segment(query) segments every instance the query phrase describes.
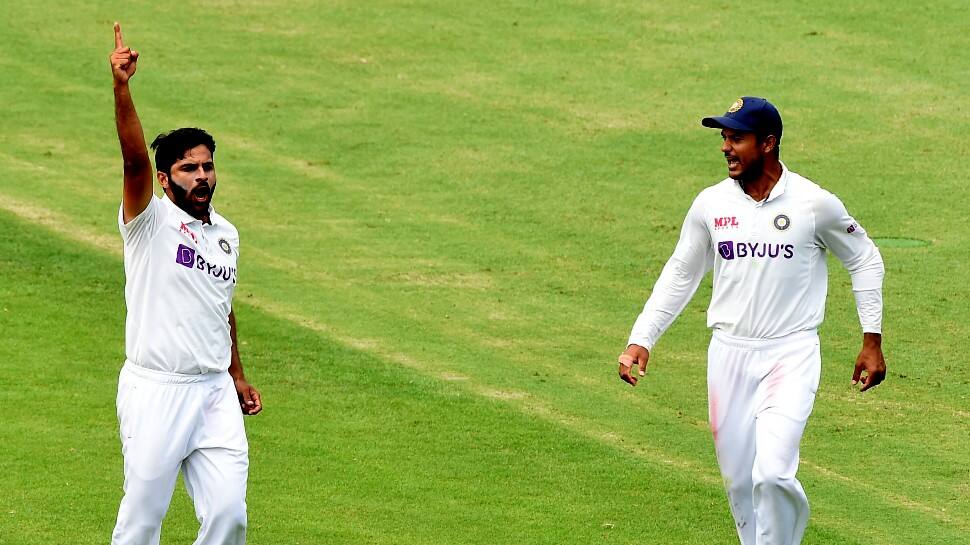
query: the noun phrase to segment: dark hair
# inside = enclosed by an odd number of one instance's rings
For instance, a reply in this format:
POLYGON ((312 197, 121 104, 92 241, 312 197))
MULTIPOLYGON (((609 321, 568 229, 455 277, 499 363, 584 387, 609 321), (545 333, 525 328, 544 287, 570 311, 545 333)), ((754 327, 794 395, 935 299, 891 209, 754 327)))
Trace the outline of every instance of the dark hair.
POLYGON ((155 152, 155 164, 156 170, 171 175, 171 168, 173 164, 184 157, 187 151, 200 145, 205 145, 214 156, 216 145, 214 139, 204 129, 187 127, 173 130, 167 133, 160 134, 151 142, 151 147, 155 152))

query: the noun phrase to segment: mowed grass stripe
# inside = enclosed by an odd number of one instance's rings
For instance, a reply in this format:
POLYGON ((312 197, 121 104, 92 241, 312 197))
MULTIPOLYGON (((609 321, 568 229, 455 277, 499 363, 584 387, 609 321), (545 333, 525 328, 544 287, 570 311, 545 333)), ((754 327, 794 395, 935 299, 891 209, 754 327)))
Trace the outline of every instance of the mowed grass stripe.
MULTIPOLYGON (((435 379, 458 385, 462 389, 479 397, 497 400, 521 413, 544 420, 599 443, 616 448, 661 468, 666 467, 681 470, 714 488, 719 488, 719 480, 713 465, 703 466, 659 449, 625 437, 619 433, 605 429, 601 423, 566 413, 542 401, 529 392, 497 389, 477 382, 468 377, 452 374, 447 366, 429 364, 403 353, 383 348, 381 340, 361 338, 346 335, 332 327, 279 304, 269 303, 264 298, 250 297, 244 303, 271 315, 324 335, 351 349, 367 352, 381 361, 389 361, 435 379)), ((852 486, 858 491, 852 494, 864 499, 876 495, 880 502, 931 517, 938 521, 967 531, 967 525, 946 511, 883 489, 870 482, 843 475, 806 460, 804 468, 816 474, 816 478, 827 479, 852 486)), ((111 247, 109 241, 102 235, 91 233, 89 229, 76 225, 52 212, 28 205, 9 207, 6 203, 15 202, 4 198, 4 208, 28 221, 33 221, 66 237, 91 246, 101 252, 111 247)), ((853 524, 852 518, 843 520, 836 528, 851 529, 853 524)), ((108 252, 120 257, 120 245, 108 252)), ((876 543, 893 543, 881 540, 876 543)))
MULTIPOLYGON (((900 3, 755 3, 743 6, 602 2, 458 5, 427 1, 406 4, 289 2, 285 11, 264 2, 214 2, 188 12, 164 1, 125 11, 126 32, 145 55, 137 91, 147 129, 201 122, 218 136, 223 180, 218 200, 245 233, 245 286, 256 286, 260 301, 274 301, 356 339, 379 338, 378 349, 413 357, 453 378, 465 377, 503 396, 529 394, 562 412, 709 469, 714 467, 703 419, 703 306, 696 301, 659 345, 648 384, 634 391, 618 389, 608 364, 675 239, 677 225, 695 189, 721 174, 714 135, 696 128, 696 117, 720 111, 739 94, 766 94, 784 105, 788 164, 837 192, 872 235, 924 238, 933 244, 920 250, 887 250, 886 325, 890 380, 870 395, 860 396, 846 385, 859 340, 846 277, 835 272, 823 340, 823 385, 802 451, 811 463, 927 505, 944 506, 956 520, 970 520, 965 452, 969 369, 965 364, 968 284, 945 281, 968 273, 962 207, 941 205, 933 195, 959 195, 967 137, 967 68, 959 26, 966 2, 934 1, 915 12, 900 3), (725 44, 766 43, 758 55, 732 56, 725 44), (203 17, 210 31, 180 40, 157 39, 181 34, 203 17), (200 48, 207 51, 205 63, 184 63, 200 48), (866 469, 904 478, 868 478, 866 469)), ((96 3, 40 3, 12 12, 5 22, 0 68, 13 84, 0 90, 8 109, 2 123, 0 171, 22 157, 50 166, 46 175, 21 165, 1 178, 1 192, 35 203, 113 236, 118 170, 104 63, 105 31, 117 14, 96 3)), ((847 510, 839 503, 872 504, 872 491, 805 471, 818 521, 847 510)), ((947 532, 904 516, 884 523, 893 539, 918 542, 915 527, 935 537, 947 532)))
MULTIPOLYGON (((23 534, 15 534, 15 539, 10 543, 34 543, 63 541, 69 534, 74 542, 85 543, 83 529, 91 528, 91 535, 101 534, 87 542, 96 543, 110 528, 111 509, 114 507, 112 501, 116 493, 109 492, 116 487, 104 488, 109 485, 91 487, 89 483, 82 482, 78 484, 68 479, 63 483, 67 486, 82 486, 86 488, 85 493, 76 497, 71 510, 66 513, 60 513, 55 517, 36 517, 31 519, 31 523, 26 528, 20 527, 15 528, 19 532, 27 532, 23 534), (64 521, 77 516, 85 517, 83 521, 69 531, 64 528, 64 521), (90 507, 99 501, 101 509, 101 517, 92 516, 92 512, 98 512, 97 508, 90 507)), ((110 391, 113 384, 113 376, 117 371, 116 365, 112 362, 108 362, 100 369, 96 368, 92 370, 95 376, 84 376, 88 384, 100 384, 96 387, 84 387, 87 410, 100 408, 103 417, 111 414, 110 402, 111 398, 110 391), (92 391, 103 390, 103 396, 92 395, 92 391)), ((89 427, 101 436, 101 445, 86 443, 85 448, 80 450, 74 448, 68 449, 74 460, 74 464, 64 470, 75 469, 74 476, 87 474, 86 467, 77 468, 79 460, 96 456, 100 449, 113 452, 116 440, 113 433, 114 423, 110 420, 97 422, 97 418, 87 417, 88 424, 84 427, 89 427)), ((349 533, 359 538, 366 538, 380 542, 410 542, 419 543, 426 542, 427 536, 410 540, 399 541, 398 531, 388 531, 382 532, 374 529, 373 524, 369 523, 361 528, 360 521, 353 518, 349 520, 342 520, 341 523, 346 524, 346 528, 339 527, 335 530, 325 530, 312 535, 324 538, 324 542, 329 542, 334 535, 345 536, 349 533), (354 534, 354 530, 359 533, 354 534)), ((32 492, 24 497, 21 502, 11 506, 9 513, 14 521, 18 521, 39 507, 39 501, 38 496, 53 497, 58 496, 58 480, 68 473, 54 472, 48 473, 43 482, 30 485, 32 492)), ((302 512, 308 520, 296 519, 296 525, 300 528, 295 535, 302 536, 311 535, 307 534, 307 526, 313 526, 314 517, 308 514, 313 512, 314 508, 304 503, 308 498, 304 495, 315 488, 291 484, 287 486, 280 485, 282 475, 268 479, 267 487, 275 490, 279 490, 290 497, 291 490, 301 490, 301 501, 296 504, 274 496, 276 502, 283 500, 284 505, 291 506, 285 514, 291 515, 302 512)), ((659 498, 664 497, 663 493, 651 492, 642 480, 647 484, 655 479, 650 477, 649 472, 639 465, 629 466, 632 462, 628 456, 622 455, 618 459, 606 461, 610 472, 622 476, 624 480, 628 479, 625 467, 633 467, 637 478, 628 477, 636 483, 631 486, 641 487, 649 495, 640 500, 634 499, 628 501, 636 504, 647 505, 659 498)), ((703 535, 701 539, 691 537, 682 533, 677 533, 675 538, 655 536, 651 538, 649 532, 644 537, 648 539, 661 539, 668 540, 673 539, 686 543, 716 543, 722 541, 706 533, 710 530, 704 530, 704 522, 698 519, 698 514, 687 512, 678 514, 670 511, 673 506, 666 505, 663 508, 665 521, 667 516, 674 517, 670 522, 676 522, 680 521, 691 526, 696 531, 700 531, 703 535)), ((64 273, 70 271, 75 282, 84 285, 89 285, 91 279, 84 274, 84 264, 91 268, 96 269, 103 277, 105 269, 109 269, 100 258, 86 258, 82 253, 75 259, 83 261, 79 270, 72 270, 71 265, 76 265, 80 263, 71 263, 63 254, 78 253, 78 249, 74 248, 66 251, 62 249, 51 249, 49 253, 68 263, 62 263, 60 270, 64 273)), ((183 497, 177 496, 173 519, 167 527, 167 536, 185 539, 190 538, 193 524, 190 513, 183 497)), ((515 530, 515 537, 505 542, 518 543, 520 538, 535 542, 544 542, 551 537, 555 538, 559 532, 563 531, 564 523, 558 520, 554 527, 535 526, 536 521, 532 520, 533 525, 520 532, 519 528, 513 524, 507 527, 515 530)), ((268 534, 268 538, 259 542, 278 543, 295 543, 279 536, 294 535, 293 524, 287 523, 283 525, 266 523, 261 526, 257 520, 254 530, 256 536, 260 535, 257 530, 262 529, 268 534)), ((518 495, 523 493, 528 500, 528 510, 531 514, 536 507, 536 501, 543 500, 561 502, 560 496, 555 494, 548 495, 548 490, 523 491, 521 487, 512 488, 515 492, 508 500, 521 508, 522 502, 518 495), (539 498, 534 497, 539 493, 539 498)), ((295 460, 283 458, 285 453, 291 453, 284 447, 288 442, 293 441, 299 442, 299 436, 291 431, 281 436, 277 433, 273 433, 271 437, 275 438, 277 445, 270 440, 267 449, 279 455, 275 460, 282 468, 286 462, 292 464, 295 460)), ((120 335, 121 323, 119 308, 114 308, 118 314, 111 319, 82 317, 100 325, 101 329, 115 327, 119 330, 109 334, 104 331, 98 332, 98 336, 105 338, 114 337, 120 347, 121 343, 120 335)), ((295 418, 306 420, 307 412, 306 406, 328 399, 328 393, 320 391, 308 392, 308 397, 297 404, 295 418)), ((63 409, 56 398, 47 398, 44 402, 52 402, 48 406, 48 416, 43 421, 43 426, 64 427, 55 424, 63 409), (53 423, 49 418, 55 418, 53 423)), ((24 247, 36 250, 43 235, 35 231, 31 236, 18 235, 11 238, 24 247)), ((310 450, 305 456, 309 456, 305 465, 301 463, 300 467, 313 467, 314 462, 319 463, 320 455, 326 459, 327 452, 319 452, 319 446, 314 446, 312 438, 309 444, 303 441, 310 450)), ((259 369, 271 366, 273 362, 278 362, 280 357, 284 359, 294 357, 290 354, 270 354, 262 354, 263 363, 254 362, 255 371, 259 377, 259 369)), ((499 540, 494 532, 480 534, 488 537, 478 539, 479 535, 471 536, 463 536, 462 541, 471 543, 480 542, 503 542, 499 532, 499 540)), ((60 313, 68 313, 72 312, 71 308, 58 304, 63 295, 56 289, 47 294, 60 313)), ((291 385, 300 383, 299 377, 285 371, 292 371, 299 367, 299 363, 291 363, 283 370, 286 384, 291 385)), ((43 266, 38 272, 41 276, 54 279, 53 288, 59 286, 63 289, 74 290, 73 285, 65 285, 58 280, 56 275, 51 275, 49 270, 45 270, 43 266)), ((456 483, 463 489, 467 488, 473 490, 475 478, 462 473, 457 479, 456 483)), ((54 343, 50 348, 53 354, 46 359, 38 356, 37 363, 52 359, 56 362, 61 353, 59 340, 51 339, 54 343)), ((302 356, 315 361, 320 361, 321 355, 314 353, 313 341, 309 341, 302 356)), ((332 388, 340 388, 340 381, 333 382, 332 377, 327 376, 324 368, 317 368, 321 374, 321 380, 332 388)), ((423 511, 417 514, 409 512, 404 506, 409 517, 413 516, 417 519, 427 516, 427 512, 434 511, 435 505, 422 504, 423 511)), ((35 474, 30 467, 15 469, 9 474, 27 477, 35 474)), ((284 335, 271 335, 270 338, 263 338, 262 342, 273 342, 271 338, 277 341, 273 348, 279 348, 279 341, 293 340, 284 335)), ((387 416, 400 408, 384 399, 384 405, 382 415, 387 416)), ((622 522, 603 522, 603 531, 628 526, 622 522)), ((94 357, 104 357, 104 352, 99 346, 89 345, 81 349, 96 353, 94 357)), ((377 361, 362 362, 362 368, 377 372, 380 365, 377 361)), ((714 501, 720 502, 719 486, 712 486, 707 495, 709 501, 711 496, 715 497, 714 501)), ((34 411, 34 405, 41 400, 26 397, 24 409, 28 411, 34 411)), ((525 449, 513 449, 509 454, 517 456, 525 453, 528 457, 532 455, 543 455, 525 449)), ((98 297, 102 297, 108 290, 117 290, 119 286, 111 286, 102 281, 98 297)), ((399 492, 389 491, 382 489, 372 492, 376 493, 382 503, 386 501, 383 495, 390 494, 395 497, 399 492)), ((109 483, 114 482, 113 476, 108 467, 102 467, 100 473, 107 474, 102 483, 109 483)), ((38 321, 43 321, 44 310, 43 305, 38 305, 34 310, 34 318, 38 321)), ((575 527, 563 534, 562 539, 576 539, 577 535, 575 527)), ((444 520, 465 519, 465 515, 453 513, 447 513, 444 520)), ((60 436, 71 443, 72 436, 68 427, 61 431, 60 436)), ((510 432, 507 421, 503 418, 503 423, 499 428, 503 436, 510 432)), ((666 483, 665 487, 671 486, 672 476, 666 475, 656 480, 666 483)), ((37 261, 19 259, 18 262, 22 264, 25 270, 37 261)), ((678 498, 677 509, 685 509, 689 508, 688 502, 678 498)), ((285 388, 274 395, 278 399, 284 399, 289 395, 285 388)), ((595 460, 584 470, 596 469, 603 461, 595 460)), ((354 511, 355 515, 371 520, 366 514, 367 509, 354 511)), ((440 520, 437 525, 431 526, 437 531, 448 531, 448 527, 442 527, 440 520)), ((604 488, 608 491, 613 489, 608 485, 599 480, 595 486, 604 488)), ((19 431, 18 426, 6 429, 15 437, 19 431)), ((266 507, 265 511, 268 519, 270 513, 279 513, 271 507, 266 507)), ((258 480, 254 475, 254 496, 258 490, 258 480)), ((325 498, 329 501, 339 500, 343 497, 338 493, 335 497, 325 498)), ((684 490, 684 493, 690 495, 696 499, 698 493, 684 490)), ((623 509, 610 505, 611 514, 623 509)), ((326 417, 340 419, 340 413, 334 413, 326 417)), ((331 513, 327 512, 325 503, 321 515, 325 517, 331 513)), ((556 449, 558 450, 565 447, 556 439, 556 449)), ((626 542, 621 536, 617 535, 613 538, 621 542, 626 542)), ((603 506, 610 503, 608 499, 599 501, 603 506)), ((251 338, 250 343, 259 344, 260 340, 251 338)), ((475 420, 473 425, 477 430, 481 423, 475 420)), ((259 320, 248 322, 255 328, 259 320)), ((258 449, 259 442, 254 433, 254 441, 258 449)), ((37 286, 40 291, 52 286, 37 286)), ((725 538, 724 543, 730 543, 734 538, 725 538)), ((355 490, 359 489, 359 485, 353 485, 350 489, 355 490)), ((878 540, 874 543, 887 543, 891 541, 878 540)), ((6 253, 12 258, 20 257, 15 254, 6 253)), ((577 478, 570 472, 567 476, 571 479, 577 478)), ((347 461, 347 463, 361 462, 357 459, 347 461)), ((259 509, 259 504, 254 502, 254 510, 259 509)), ((326 444, 326 441, 318 437, 316 440, 326 444)), ((650 525, 655 524, 647 521, 640 524, 650 525)), ((858 543, 869 543, 873 541, 862 540, 858 543)), ((607 517, 607 521, 615 520, 615 517, 607 517)), ((29 423, 31 419, 25 418, 21 420, 29 423)), ((510 489, 502 489, 503 494, 510 491, 510 489)), ((374 485, 383 488, 384 484, 380 483, 374 485)), ((532 466, 536 463, 529 461, 527 465, 532 466)), ((719 510, 715 509, 709 511, 716 514, 719 510)), ((34 304, 28 300, 23 305, 34 304)), ((42 387, 43 382, 38 382, 37 387, 42 387)), ((557 471, 567 469, 558 466, 557 471)), ((408 445, 414 448, 414 444, 409 441, 408 445)), ((302 361, 299 357, 291 361, 302 361)), ((298 462, 303 459, 298 456, 296 460, 298 462)), ((662 522, 661 527, 670 523, 662 522)), ((6 231, 16 233, 16 229, 6 231)), ((264 377, 272 382, 272 377, 264 377)), ((253 421, 254 425, 263 421, 253 421)), ((554 514, 555 510, 545 510, 554 514)), ((631 503, 620 502, 625 506, 631 503)), ((89 305, 92 309, 98 305, 89 305)), ((386 477, 387 473, 379 473, 386 477)), ((244 304, 240 310, 245 310, 244 304)), ((420 443, 416 448, 422 448, 420 443)), ((665 470, 660 474, 666 474, 665 470)), ((569 525, 565 524, 567 530, 569 525)), ((267 462, 272 463, 273 459, 267 462)))
MULTIPOLYGON (((530 340, 512 338, 503 342, 509 346, 496 345, 489 336, 466 334, 475 330, 467 329, 456 331, 469 340, 488 343, 488 349, 501 353, 503 358, 512 361, 521 359, 521 363, 534 366, 559 375, 570 372, 568 368, 558 367, 543 360, 535 361, 528 361, 528 349, 534 349, 538 347, 534 339, 530 340)), ((351 277, 344 275, 339 277, 313 269, 286 258, 277 258, 256 249, 256 255, 260 257, 258 267, 267 265, 274 269, 273 276, 277 277, 281 274, 298 277, 308 285, 320 284, 322 280, 326 280, 325 284, 332 287, 339 287, 341 281, 348 282, 351 277)), ((909 413, 942 412, 946 416, 956 415, 965 419, 967 415, 944 400, 927 406, 919 402, 893 401, 885 401, 886 405, 904 407, 909 413)), ((474 314, 487 315, 490 309, 477 298, 467 298, 463 309, 474 314)), ((381 297, 366 290, 357 289, 353 297, 362 301, 366 300, 376 304, 367 305, 373 308, 382 306, 376 301, 381 297)), ((576 369, 571 373, 575 379, 581 381, 586 380, 583 370, 576 369)), ((518 301, 512 298, 502 305, 508 310, 518 307, 518 301)), ((535 311, 536 305, 530 305, 514 314, 524 315, 535 311)), ((428 315, 406 316, 414 321, 428 320, 428 315)), ((508 239, 500 242, 516 249, 515 241, 508 239)), ((700 294, 697 299, 703 299, 705 294, 700 294)), ((824 390, 819 396, 828 396, 824 390)), ((356 284, 361 286, 361 280, 357 279, 356 284)), ((486 236, 483 232, 474 236, 486 236)), ((295 163, 295 158, 287 161, 295 163)), ((604 331, 604 335, 608 335, 609 331, 604 331)), ((294 171, 298 176, 300 171, 294 171)), ((37 168, 44 168, 41 164, 37 168)), ((452 325, 453 328, 461 326, 452 325)))
MULTIPOLYGON (((491 398, 475 396, 449 382, 429 378, 359 351, 337 347, 324 336, 240 304, 237 308, 245 337, 243 349, 251 378, 262 387, 268 407, 264 415, 248 420, 254 460, 250 492, 252 542, 284 545, 357 542, 414 544, 441 543, 526 543, 594 541, 608 534, 616 542, 732 543, 734 533, 724 516, 720 490, 685 474, 639 467, 633 479, 626 469, 630 458, 614 449, 517 412, 491 398), (629 505, 647 505, 659 498, 665 503, 652 518, 627 517, 629 505)), ((69 238, 51 237, 49 230, 2 212, 0 225, 9 236, 0 241, 4 329, 13 333, 0 348, 0 396, 9 419, 0 430, 0 437, 13 455, 0 458, 5 494, 0 500, 0 539, 4 544, 102 543, 110 531, 120 492, 121 470, 112 399, 123 343, 122 275, 119 260, 69 238), (41 335, 29 328, 6 329, 17 323, 26 326, 50 324, 41 335), (64 342, 78 331, 99 342, 64 342)), ((190 541, 195 525, 185 494, 178 493, 162 540, 169 543, 190 541)))
MULTIPOLYGON (((940 409, 944 409, 950 405, 944 400, 952 398, 948 397, 943 397, 944 401, 933 403, 930 409, 921 409, 918 402, 910 405, 910 414, 921 414, 927 411, 927 410, 932 411, 938 408, 940 409)), ((476 237, 483 237, 498 238, 497 242, 503 244, 508 244, 510 239, 514 241, 514 237, 495 237, 495 234, 485 230, 481 230, 478 232, 471 233, 476 237)), ((515 357, 516 351, 513 349, 509 349, 498 346, 492 346, 495 352, 502 352, 502 358, 511 361, 515 361, 515 357)), ((286 164, 293 174, 299 177, 301 175, 301 171, 297 168, 299 165, 299 160, 292 157, 284 157, 286 164)), ((537 309, 543 311, 547 311, 551 314, 557 313, 559 309, 545 308, 542 305, 543 301, 540 299, 535 301, 535 303, 528 306, 527 309, 532 310, 537 309)), ((548 364, 545 363, 545 360, 540 360, 537 362, 534 361, 530 363, 536 366, 543 367, 548 371, 548 364)), ((464 333, 474 329, 467 328, 463 331, 452 326, 453 328, 452 332, 456 332, 465 336, 464 333)), ((463 302, 464 305, 472 308, 476 307, 474 298, 471 303, 463 302)), ((513 296, 512 300, 504 303, 509 306, 515 305, 517 301, 513 296)), ((568 270, 569 260, 560 260, 557 264, 563 263, 568 267, 561 270, 568 270)), ((536 256, 536 261, 541 264, 546 256, 536 256)), ((551 269, 552 273, 556 275, 561 268, 558 267, 551 269)), ((359 291, 356 297, 367 297, 367 291, 361 295, 359 291)), ((512 248, 519 252, 521 247, 522 246, 516 247, 513 243, 512 248)), ((392 200, 393 196, 391 197, 384 197, 384 200, 392 200)), ((348 271, 352 274, 356 274, 357 271, 352 270, 348 271)), ((541 345, 537 342, 533 342, 532 346, 541 345)), ((471 339, 478 339, 478 336, 470 336, 471 339)), ((420 316, 416 317, 409 316, 406 318, 415 318, 420 319, 420 316)), ((360 234, 359 232, 350 233, 351 235, 360 234)), ((545 270, 551 270, 547 267, 541 267, 545 270)), ((563 310, 568 312, 571 309, 565 308, 563 310)), ((277 246, 281 251, 285 248, 277 246)), ((623 328, 627 327, 628 324, 624 324, 623 328)), ((520 269, 528 268, 520 266, 520 269)), ((664 408, 665 411, 669 411, 669 409, 664 408)), ((421 212, 426 213, 427 209, 421 212)), ((561 369, 557 374, 557 375, 561 373, 561 369)), ((532 247, 537 247, 536 245, 532 245, 532 247)), ((420 209, 419 205, 416 209, 420 209)), ((698 297, 702 299, 702 295, 698 297)), ((518 353, 522 353, 520 349, 518 353)), ((149 112, 152 113, 159 113, 157 112, 149 112)), ((515 348, 522 348, 520 347, 512 347, 515 348)), ((582 377, 581 371, 579 374, 582 377)), ((347 238, 354 238, 351 236, 347 238)), ((361 244, 357 246, 360 248, 361 244)), ((637 306, 635 304, 630 306, 637 306)), ((245 181, 241 179, 240 181, 245 181)))
MULTIPOLYGON (((61 76, 63 80, 68 81, 70 81, 69 80, 68 76, 61 76)), ((902 103, 898 103, 894 102, 894 104, 900 104, 902 103)), ((948 231, 944 231, 944 233, 950 232, 948 231)), ((93 85, 92 88, 93 89, 94 89, 93 85)))
MULTIPOLYGON (((528 246, 522 245, 516 246, 516 241, 512 238, 507 238, 496 241, 503 245, 506 245, 519 255, 527 250, 523 250, 528 246)), ((16 164, 26 169, 32 168, 32 165, 36 166, 39 172, 43 172, 47 168, 44 164, 26 162, 22 159, 17 159, 16 164)), ((944 399, 943 401, 932 404, 927 410, 939 410, 944 411, 951 407, 944 399)), ((267 261, 268 264, 278 263, 287 264, 295 263, 292 259, 286 258, 278 258, 267 261)), ((281 160, 285 161, 289 164, 294 164, 299 163, 295 158, 277 157, 281 160)), ((474 309, 477 304, 477 299, 471 299, 464 303, 474 309)), ((472 233, 471 236, 478 237, 484 237, 488 234, 480 230, 472 233)), ((516 300, 510 300, 505 303, 506 308, 510 308, 518 304, 516 300)), ((294 166, 292 174, 299 175, 307 174, 294 166)), ((333 284, 340 280, 336 277, 328 275, 329 280, 328 284, 333 284)), ((446 218, 442 221, 458 223, 460 220, 456 218, 446 218)), ((504 355, 506 357, 514 357, 515 352, 508 349, 504 355)), ((953 407, 951 413, 960 416, 960 409, 953 407)), ((908 404, 912 408, 917 408, 921 405, 917 402, 908 404)), ((60 177, 65 177, 75 175, 74 173, 66 172, 60 177)), ((351 278, 344 273, 342 280, 346 282, 351 278)), ((283 268, 290 268, 290 272, 300 269, 297 267, 289 267, 285 266, 283 268)), ((318 271, 310 271, 309 274, 317 275, 322 274, 318 271)), ((537 255, 536 257, 537 263, 545 256, 537 255)), ((528 312, 534 310, 535 306, 531 306, 526 309, 528 312)), ((432 214, 426 210, 421 210, 421 214, 432 214)), ((501 350, 502 346, 493 346, 494 349, 501 350)), ((357 270, 351 270, 347 272, 355 273, 360 272, 357 270)), ((704 298, 702 293, 698 298, 704 298)), ((480 312, 479 314, 487 314, 487 312, 480 312)), ((513 339, 508 342, 517 342, 513 339)), ((542 361, 537 364, 543 365, 542 361)), ((392 284, 395 280, 391 279, 392 284)))
MULTIPOLYGON (((381 347, 382 340, 354 337, 341 333, 331 326, 300 314, 281 305, 267 302, 260 298, 250 297, 241 301, 269 314, 324 335, 351 349, 369 352, 380 358, 445 381, 456 382, 478 396, 516 402, 531 397, 530 393, 495 389, 488 386, 474 383, 469 377, 455 374, 446 366, 431 366, 400 352, 389 351, 381 347)), ((0 207, 28 221, 57 233, 62 236, 90 246, 97 250, 120 258, 121 250, 119 241, 73 223, 67 218, 56 213, 6 196, 0 203, 0 207)), ((526 403, 515 403, 523 410, 532 415, 556 422, 579 433, 616 446, 622 446, 623 439, 610 432, 594 433, 595 425, 557 412, 553 407, 549 407, 534 399, 526 403)), ((720 482, 709 469, 705 470, 685 460, 675 460, 670 455, 654 449, 640 446, 634 447, 638 454, 656 463, 676 466, 704 476, 708 482, 720 482)))

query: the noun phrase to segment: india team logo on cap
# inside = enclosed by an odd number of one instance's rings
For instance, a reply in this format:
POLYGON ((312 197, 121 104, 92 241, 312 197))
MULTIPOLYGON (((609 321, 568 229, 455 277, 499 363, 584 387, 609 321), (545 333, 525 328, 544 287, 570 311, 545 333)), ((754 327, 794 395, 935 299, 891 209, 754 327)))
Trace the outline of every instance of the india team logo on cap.
POLYGON ((231 248, 227 240, 223 238, 220 238, 218 242, 218 243, 220 247, 227 255, 232 253, 231 252, 231 248))
POLYGON ((775 228, 781 231, 787 230, 790 226, 790 218, 786 215, 780 214, 774 218, 773 223, 775 228))
POLYGON ((743 99, 739 97, 732 105, 728 110, 728 113, 733 113, 738 111, 743 108, 744 103, 743 99))

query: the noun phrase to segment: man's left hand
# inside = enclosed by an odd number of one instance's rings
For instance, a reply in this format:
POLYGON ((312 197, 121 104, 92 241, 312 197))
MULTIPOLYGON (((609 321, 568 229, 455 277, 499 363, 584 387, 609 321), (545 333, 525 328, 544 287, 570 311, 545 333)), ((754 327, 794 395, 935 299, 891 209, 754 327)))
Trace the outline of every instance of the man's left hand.
POLYGON ((233 380, 235 385, 241 409, 244 415, 254 415, 258 413, 262 410, 261 398, 257 389, 250 385, 245 379, 242 378, 233 380))
POLYGON ((861 391, 865 391, 881 383, 886 375, 886 366, 881 347, 881 335, 874 333, 865 333, 863 347, 857 358, 852 381, 853 385, 861 382, 861 391))

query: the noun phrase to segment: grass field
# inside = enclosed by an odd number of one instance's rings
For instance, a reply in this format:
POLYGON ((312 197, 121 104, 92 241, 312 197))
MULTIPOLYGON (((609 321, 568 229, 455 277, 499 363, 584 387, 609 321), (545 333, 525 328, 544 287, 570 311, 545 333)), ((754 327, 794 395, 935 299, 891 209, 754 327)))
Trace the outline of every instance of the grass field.
MULTIPOLYGON (((711 279, 657 346, 646 381, 634 390, 617 380, 614 361, 675 240, 684 213, 696 192, 726 175, 716 132, 699 127, 700 117, 721 113, 743 93, 770 97, 786 119, 782 158, 792 168, 837 193, 874 238, 926 240, 922 247, 882 246, 886 266, 884 344, 890 372, 886 384, 861 396, 848 384, 861 337, 846 273, 834 262, 823 331, 823 380, 803 445, 800 475, 814 508, 806 545, 953 544, 970 542, 970 367, 970 270, 966 175, 970 153, 970 68, 966 1, 841 1, 661 2, 615 1, 510 2, 242 0, 134 3, 37 0, 6 9, 0 25, 0 474, 0 544, 107 543, 121 494, 122 468, 113 399, 124 346, 123 274, 116 220, 122 179, 107 62, 115 19, 142 58, 131 87, 148 136, 180 125, 203 125, 217 137, 219 182, 215 204, 242 232, 240 279, 235 306, 247 375, 262 390, 267 410, 247 420, 252 462, 249 502, 251 544, 736 544, 706 422, 704 313, 711 279)), ((189 500, 179 489, 163 531, 163 544, 190 544, 197 527, 189 500)))

